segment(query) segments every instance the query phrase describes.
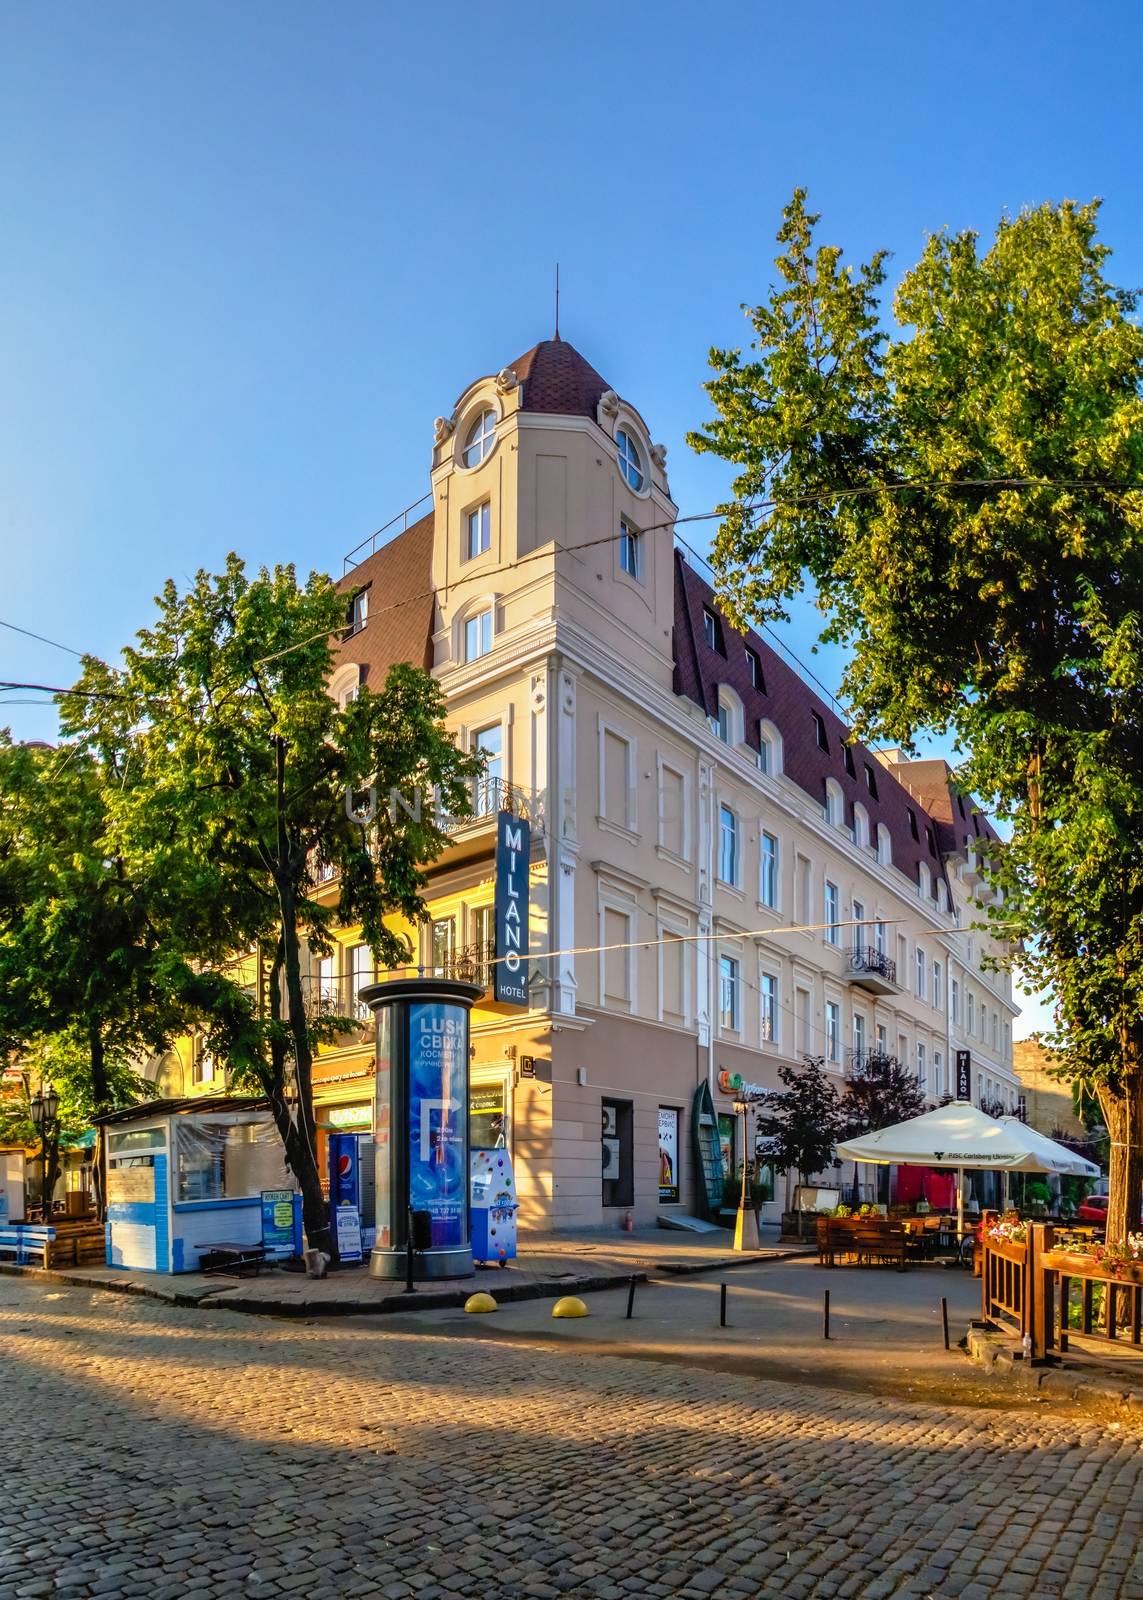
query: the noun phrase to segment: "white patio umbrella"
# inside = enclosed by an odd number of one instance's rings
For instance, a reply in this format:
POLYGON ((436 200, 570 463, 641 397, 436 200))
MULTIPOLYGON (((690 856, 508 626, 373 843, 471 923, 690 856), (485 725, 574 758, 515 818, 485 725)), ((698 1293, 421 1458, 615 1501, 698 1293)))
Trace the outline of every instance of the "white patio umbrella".
POLYGON ((997 1120, 1006 1126, 1011 1126, 1033 1150, 1044 1155, 1045 1170, 1064 1175, 1099 1178, 1101 1169, 1094 1163, 1065 1146, 1023 1123, 1017 1118, 1009 1116, 997 1120))
POLYGON ((1016 1119, 996 1120, 967 1102, 953 1102, 901 1123, 845 1141, 837 1146, 837 1154, 844 1159, 883 1164, 912 1164, 954 1169, 957 1173, 957 1238, 963 1237, 963 1190, 965 1169, 1038 1172, 1065 1170, 1060 1163, 1063 1147, 1052 1146, 1061 1156, 1050 1158, 1034 1149, 1026 1136, 1028 1129, 1016 1119))

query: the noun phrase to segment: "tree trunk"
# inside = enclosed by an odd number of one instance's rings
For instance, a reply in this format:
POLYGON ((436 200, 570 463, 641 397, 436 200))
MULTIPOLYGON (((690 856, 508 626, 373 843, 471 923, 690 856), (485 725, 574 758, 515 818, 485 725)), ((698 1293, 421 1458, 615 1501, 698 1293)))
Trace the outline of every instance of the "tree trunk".
POLYGON ((1143 1028, 1126 1031, 1122 1043, 1123 1069, 1116 1083, 1097 1085, 1097 1095, 1109 1137, 1109 1196, 1106 1235, 1107 1243, 1123 1243, 1128 1233, 1139 1233, 1141 1229, 1140 1208, 1143 1191, 1143 1028))
POLYGON ((96 1017, 89 1018, 88 1034, 91 1070, 92 1099, 97 1114, 110 1109, 110 1089, 107 1074, 104 1045, 100 1023, 96 1017))
POLYGON ((312 1058, 300 968, 300 946, 292 891, 287 888, 282 895, 282 944, 288 1024, 293 1048, 297 1096, 297 1114, 287 1146, 291 1169, 298 1179, 302 1194, 304 1227, 310 1247, 327 1253, 333 1266, 338 1264, 336 1240, 331 1224, 331 1202, 323 1195, 317 1159, 317 1139, 312 1090, 312 1058))

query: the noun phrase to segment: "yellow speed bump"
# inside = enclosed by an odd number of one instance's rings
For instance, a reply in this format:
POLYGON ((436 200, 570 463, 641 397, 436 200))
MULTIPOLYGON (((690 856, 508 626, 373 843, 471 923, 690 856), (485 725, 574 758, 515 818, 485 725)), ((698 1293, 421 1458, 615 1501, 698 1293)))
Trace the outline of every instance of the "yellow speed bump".
POLYGON ((485 1292, 476 1292, 468 1297, 463 1308, 466 1313, 486 1313, 495 1312, 499 1309, 497 1303, 491 1295, 485 1292))
POLYGON ((575 1296, 565 1296, 556 1301, 553 1307, 552 1314, 553 1318, 574 1318, 589 1316, 588 1308, 583 1300, 575 1296))

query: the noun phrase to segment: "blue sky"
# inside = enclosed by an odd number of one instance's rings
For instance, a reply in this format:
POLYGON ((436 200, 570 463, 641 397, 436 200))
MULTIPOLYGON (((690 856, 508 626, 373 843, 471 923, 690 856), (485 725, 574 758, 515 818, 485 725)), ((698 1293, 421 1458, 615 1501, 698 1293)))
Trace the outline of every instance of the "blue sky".
MULTIPOLYGON (((254 563, 282 560, 339 571, 342 553, 426 489, 432 421, 473 377, 497 369, 551 331, 553 262, 562 263, 562 331, 643 414, 668 449, 672 490, 684 514, 707 509, 725 491, 725 469, 686 450, 684 433, 705 417, 706 349, 744 338, 739 304, 766 294, 780 209, 795 184, 808 184, 825 233, 858 257, 886 245, 903 271, 934 227, 991 229, 1001 211, 1048 198, 1105 196, 1104 227, 1120 282, 1143 285, 1138 159, 1143 13, 1138 4, 731 4, 414 6, 344 0, 322 8, 295 0, 100 5, 7 0, 0 21, 0 617, 80 648, 111 655, 147 620, 156 589, 238 550, 254 563)), ((69 657, 0 629, 0 679, 67 680, 69 657)), ((18 705, 4 716, 19 737, 51 736, 52 713, 18 705)), ((813 619, 799 617, 790 638, 806 654, 813 619)), ((813 665, 832 686, 840 663, 824 653, 813 665)))

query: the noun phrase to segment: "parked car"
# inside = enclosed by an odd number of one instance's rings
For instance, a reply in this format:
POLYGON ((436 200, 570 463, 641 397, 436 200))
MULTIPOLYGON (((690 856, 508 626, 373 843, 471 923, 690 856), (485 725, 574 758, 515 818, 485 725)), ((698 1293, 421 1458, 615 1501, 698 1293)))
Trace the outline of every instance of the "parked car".
MULTIPOLYGON (((1079 1206, 1074 1221, 1106 1225, 1109 1199, 1107 1194, 1094 1194, 1087 1197, 1079 1206)), ((1143 1210, 1141 1210, 1141 1225, 1143 1225, 1143 1210)))

